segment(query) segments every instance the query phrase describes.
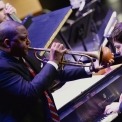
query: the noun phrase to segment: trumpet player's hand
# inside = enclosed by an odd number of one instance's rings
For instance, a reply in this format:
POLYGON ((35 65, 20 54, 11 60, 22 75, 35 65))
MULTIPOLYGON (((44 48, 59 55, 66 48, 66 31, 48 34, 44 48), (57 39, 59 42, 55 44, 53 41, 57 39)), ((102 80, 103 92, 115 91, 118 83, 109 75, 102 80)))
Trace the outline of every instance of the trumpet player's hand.
POLYGON ((57 64, 59 64, 61 61, 63 55, 67 50, 64 46, 63 44, 56 42, 54 42, 51 47, 50 55, 49 60, 55 62, 57 64))

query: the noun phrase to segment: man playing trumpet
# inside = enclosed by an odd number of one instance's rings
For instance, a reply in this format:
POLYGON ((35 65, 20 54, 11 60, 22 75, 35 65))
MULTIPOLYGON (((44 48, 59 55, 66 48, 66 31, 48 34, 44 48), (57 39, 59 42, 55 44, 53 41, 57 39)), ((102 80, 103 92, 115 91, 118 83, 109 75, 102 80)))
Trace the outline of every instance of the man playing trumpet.
MULTIPOLYGON (((49 60, 44 67, 40 70, 39 66, 35 65, 37 64, 31 65, 34 63, 30 60, 28 63, 27 59, 29 59, 28 54, 28 49, 30 46, 30 41, 28 38, 28 33, 24 26, 22 24, 12 21, 5 21, 0 24, 0 50, 1 48, 0 57, 0 98, 1 96, 0 105, 0 121, 3 122, 41 122, 51 122, 60 121, 60 119, 56 110, 52 96, 49 89, 50 87, 54 82, 54 80, 56 80, 60 81, 60 84, 64 84, 66 81, 70 81, 73 80, 92 76, 92 73, 88 72, 85 71, 85 68, 81 67, 74 67, 70 69, 66 69, 62 70, 58 69, 58 66, 64 53, 68 52, 67 51, 63 45, 59 43, 54 42, 51 47, 50 49, 50 53, 49 60), (55 114, 50 112, 50 107, 48 103, 47 95, 49 95, 50 99, 52 102, 54 106, 55 114)), ((112 63, 114 59, 110 59, 107 63, 112 63)))

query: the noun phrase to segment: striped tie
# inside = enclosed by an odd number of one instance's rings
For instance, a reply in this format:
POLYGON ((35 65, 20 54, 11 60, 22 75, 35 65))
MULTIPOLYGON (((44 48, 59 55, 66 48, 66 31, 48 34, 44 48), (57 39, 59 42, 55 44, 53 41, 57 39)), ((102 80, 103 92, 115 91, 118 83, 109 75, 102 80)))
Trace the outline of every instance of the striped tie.
POLYGON ((48 103, 48 104, 50 111, 52 119, 54 122, 60 122, 60 119, 54 104, 52 100, 47 92, 48 91, 43 92, 45 93, 48 103))
MULTIPOLYGON (((54 103, 47 92, 48 91, 44 91, 44 93, 47 99, 49 108, 50 109, 51 117, 53 122, 60 122, 60 120, 59 116, 57 112, 57 110, 54 104, 54 103)), ((30 66, 25 60, 26 59, 22 59, 24 63, 27 67, 33 77, 37 74, 34 72, 34 71, 30 66)))

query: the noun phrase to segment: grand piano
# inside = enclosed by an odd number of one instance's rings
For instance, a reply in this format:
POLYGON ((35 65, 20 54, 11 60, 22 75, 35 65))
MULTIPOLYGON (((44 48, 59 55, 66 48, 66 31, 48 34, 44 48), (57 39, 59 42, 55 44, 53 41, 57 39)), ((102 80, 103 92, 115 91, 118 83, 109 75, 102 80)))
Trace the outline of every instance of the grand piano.
POLYGON ((53 93, 53 95, 61 120, 61 122, 112 122, 118 122, 122 120, 117 120, 120 115, 117 114, 119 113, 116 113, 108 115, 104 115, 103 113, 106 105, 107 105, 113 102, 118 101, 119 97, 122 92, 122 65, 120 65, 112 71, 106 75, 94 76, 91 78, 82 79, 74 81, 69 82, 61 88, 53 93))

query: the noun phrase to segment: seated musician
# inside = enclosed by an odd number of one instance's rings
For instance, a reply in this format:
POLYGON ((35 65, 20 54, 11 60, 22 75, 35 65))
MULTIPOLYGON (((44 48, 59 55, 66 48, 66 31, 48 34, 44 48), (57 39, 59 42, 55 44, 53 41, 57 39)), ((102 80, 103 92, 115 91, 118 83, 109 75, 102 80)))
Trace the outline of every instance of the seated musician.
POLYGON ((0 23, 3 21, 9 20, 10 19, 8 15, 10 15, 14 13, 16 13, 16 9, 11 5, 8 3, 5 4, 2 0, 0 0, 0 23))
MULTIPOLYGON (((121 58, 122 54, 122 22, 120 22, 116 24, 113 31, 112 32, 110 36, 110 39, 109 42, 110 40, 115 48, 115 50, 116 54, 120 55, 121 58)), ((113 70, 113 68, 109 67, 110 68, 106 68, 98 71, 96 74, 100 75, 105 74, 113 70)), ((119 55, 117 59, 115 56, 113 65, 117 64, 121 64, 122 61, 121 60, 119 57, 119 55)))
POLYGON ((116 24, 114 29, 111 34, 111 41, 113 41, 113 43, 116 48, 116 53, 120 53, 121 56, 122 54, 122 22, 116 24))
MULTIPOLYGON (((120 53, 122 56, 122 22, 118 23, 117 23, 114 29, 115 30, 113 30, 111 35, 112 39, 113 42, 116 47, 116 52, 120 53)), ((119 112, 122 112, 122 95, 120 95, 120 98, 118 102, 114 102, 109 105, 106 106, 104 113, 107 114, 119 112)))

